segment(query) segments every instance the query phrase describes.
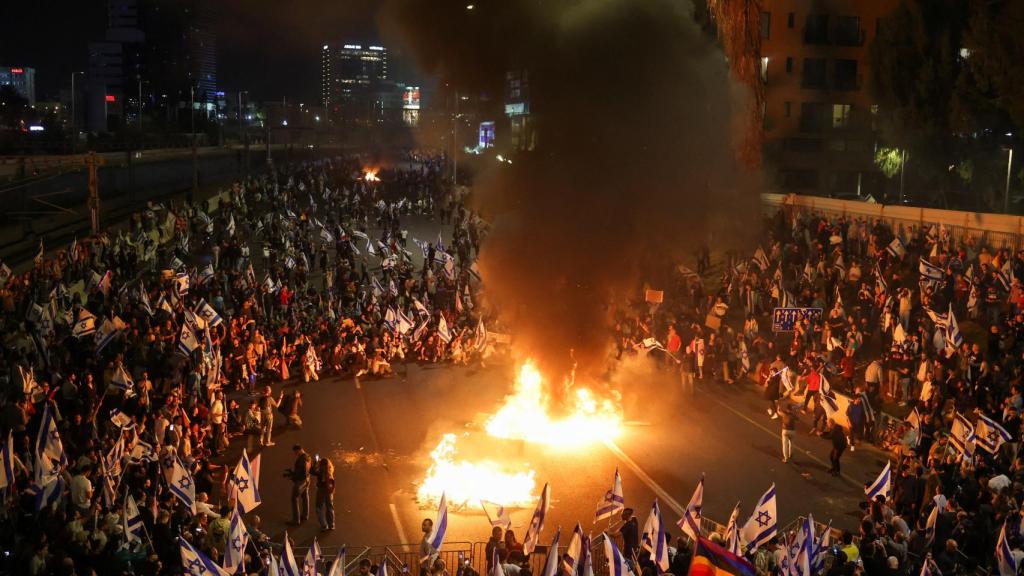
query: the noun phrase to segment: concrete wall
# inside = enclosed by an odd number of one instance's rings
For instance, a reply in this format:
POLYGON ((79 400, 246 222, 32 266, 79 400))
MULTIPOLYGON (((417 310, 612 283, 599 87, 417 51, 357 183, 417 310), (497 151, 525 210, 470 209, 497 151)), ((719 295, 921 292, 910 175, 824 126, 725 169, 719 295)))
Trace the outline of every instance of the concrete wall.
POLYGON ((789 194, 762 194, 762 204, 766 212, 773 213, 781 207, 791 211, 819 214, 834 217, 862 218, 872 221, 880 219, 892 225, 895 231, 904 230, 910 233, 921 227, 929 227, 935 224, 942 224, 949 230, 951 238, 957 241, 973 238, 995 248, 1005 247, 1018 249, 1024 246, 1024 217, 1011 215, 898 206, 887 206, 882 204, 789 194))

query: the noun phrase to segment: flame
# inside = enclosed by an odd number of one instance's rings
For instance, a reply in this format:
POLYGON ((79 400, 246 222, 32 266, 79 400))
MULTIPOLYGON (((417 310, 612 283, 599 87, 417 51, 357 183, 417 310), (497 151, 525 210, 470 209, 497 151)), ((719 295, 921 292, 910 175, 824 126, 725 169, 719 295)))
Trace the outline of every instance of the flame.
POLYGON ((420 504, 438 502, 444 492, 449 502, 463 504, 480 501, 488 501, 507 506, 530 506, 535 499, 532 493, 535 485, 534 470, 518 471, 509 471, 506 467, 489 460, 474 462, 456 459, 456 434, 446 433, 431 454, 432 462, 423 481, 418 488, 417 496, 420 504))
POLYGON ((501 438, 518 439, 555 447, 575 447, 617 437, 621 431, 623 418, 617 402, 612 398, 599 399, 590 389, 582 387, 573 388, 570 398, 572 403, 566 416, 554 419, 548 412, 550 397, 545 390, 543 377, 529 359, 521 368, 514 393, 507 397, 504 406, 486 423, 486 430, 492 436, 501 438))
POLYGON ((381 180, 377 175, 380 169, 378 168, 366 168, 363 170, 364 174, 364 180, 367 182, 378 182, 381 180))

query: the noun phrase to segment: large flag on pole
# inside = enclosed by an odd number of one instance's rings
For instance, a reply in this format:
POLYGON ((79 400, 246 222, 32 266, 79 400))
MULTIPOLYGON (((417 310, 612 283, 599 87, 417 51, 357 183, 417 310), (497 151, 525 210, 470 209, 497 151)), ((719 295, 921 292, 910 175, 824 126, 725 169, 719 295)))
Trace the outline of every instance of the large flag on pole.
POLYGON ((182 563, 185 572, 191 576, 229 576, 233 573, 222 568, 215 563, 208 557, 200 551, 192 546, 188 541, 181 537, 178 538, 182 563))
POLYGON ((740 540, 740 533, 738 523, 738 519, 740 511, 740 503, 737 502, 727 524, 725 538, 725 548, 730 552, 738 556, 742 555, 740 540))
POLYGON ((173 454, 173 463, 167 480, 170 491, 189 508, 192 513, 195 514, 195 487, 193 479, 187 469, 185 468, 177 454, 173 454))
POLYGON ((873 501, 878 496, 883 496, 888 503, 891 499, 892 486, 891 473, 891 461, 889 461, 873 483, 865 487, 865 493, 869 501, 873 501))
POLYGON ((557 576, 559 573, 559 549, 560 527, 554 535, 550 546, 548 550, 542 574, 539 576, 557 576))
POLYGON ((597 506, 594 522, 605 518, 609 518, 624 508, 624 498, 621 477, 618 468, 616 468, 612 487, 604 496, 597 506))
POLYGON ((126 538, 129 543, 136 542, 141 542, 145 530, 142 519, 135 501, 132 494, 126 495, 122 519, 123 524, 122 528, 126 538))
POLYGON ((1006 533, 1006 529, 1007 519, 1005 519, 998 538, 995 553, 1000 576, 1016 576, 1018 564, 1009 545, 1006 533))
POLYGON ((47 403, 45 407, 41 424, 37 434, 36 445, 36 451, 37 457, 46 457, 57 461, 62 465, 66 465, 68 462, 50 405, 47 403))
POLYGON ((233 573, 244 564, 244 554, 250 535, 243 522, 238 505, 232 511, 223 561, 224 568, 233 573))
POLYGON ((975 426, 975 433, 976 445, 990 453, 995 454, 1003 443, 1012 441, 1012 437, 1008 431, 1000 424, 990 417, 984 414, 980 414, 975 426))
POLYGON ((234 497, 243 514, 250 512, 261 503, 261 497, 257 485, 257 481, 246 451, 243 447, 243 453, 233 473, 229 478, 229 498, 234 497))
POLYGON ((609 576, 634 576, 626 560, 610 537, 606 534, 602 534, 605 554, 608 564, 609 576))
POLYGON ((433 555, 439 552, 443 544, 448 524, 448 513, 446 499, 446 494, 443 492, 439 502, 436 520, 433 525, 430 535, 427 540, 433 555))
POLYGON ((682 517, 678 523, 679 527, 695 542, 700 535, 701 516, 704 482, 704 476, 703 473, 682 517))
POLYGON ((750 553, 768 542, 777 535, 777 510, 776 489, 773 483, 766 493, 761 497, 748 520, 741 529, 742 540, 746 543, 746 552, 750 553))
MULTIPOLYGON (((343 545, 340 549, 338 553, 325 576, 345 576, 346 554, 346 546, 343 545)), ((271 576, 276 576, 272 574, 271 576)))
POLYGON ((583 535, 582 528, 578 522, 577 523, 569 542, 563 555, 563 566, 567 574, 573 575, 577 574, 580 560, 582 556, 583 542, 583 535))
POLYGON ((550 503, 550 487, 547 482, 543 489, 541 497, 535 510, 532 517, 523 542, 524 554, 529 556, 539 543, 540 535, 542 531, 545 519, 550 503))
POLYGON ((308 550, 303 562, 302 569, 303 576, 316 576, 319 574, 318 567, 322 554, 321 550, 316 537, 314 537, 313 544, 308 550))
POLYGON ((509 512, 503 505, 481 500, 480 504, 492 527, 501 527, 507 530, 512 524, 509 512))
MULTIPOLYGON (((303 576, 295 557, 287 531, 285 531, 284 538, 284 548, 282 553, 280 570, 281 576, 303 576)), ((386 558, 381 562, 382 566, 386 565, 386 558)))
POLYGON ((643 547, 649 551, 651 561, 657 565, 662 572, 666 572, 669 567, 669 563, 667 539, 658 502, 655 500, 650 513, 645 523, 641 537, 643 547))

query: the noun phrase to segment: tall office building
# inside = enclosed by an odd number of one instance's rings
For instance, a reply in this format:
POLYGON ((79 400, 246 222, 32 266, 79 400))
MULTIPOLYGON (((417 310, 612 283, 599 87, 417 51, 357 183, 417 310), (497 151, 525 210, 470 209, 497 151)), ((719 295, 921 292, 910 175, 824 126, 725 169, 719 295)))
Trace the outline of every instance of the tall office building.
POLYGON ((388 84, 388 74, 387 49, 381 46, 349 43, 339 44, 323 44, 321 51, 321 104, 330 117, 350 121, 363 122, 372 118, 383 88, 387 92, 388 84))
POLYGON ((868 91, 869 74, 868 48, 875 35, 879 20, 895 8, 899 0, 764 0, 764 11, 761 15, 762 54, 761 71, 765 87, 764 152, 765 164, 778 190, 839 196, 871 193, 881 186, 881 176, 874 164, 873 103, 868 91))
POLYGON ((28 101, 30 106, 35 106, 36 102, 35 85, 35 69, 27 67, 14 67, 0 66, 0 86, 8 85, 12 87, 17 93, 28 101))

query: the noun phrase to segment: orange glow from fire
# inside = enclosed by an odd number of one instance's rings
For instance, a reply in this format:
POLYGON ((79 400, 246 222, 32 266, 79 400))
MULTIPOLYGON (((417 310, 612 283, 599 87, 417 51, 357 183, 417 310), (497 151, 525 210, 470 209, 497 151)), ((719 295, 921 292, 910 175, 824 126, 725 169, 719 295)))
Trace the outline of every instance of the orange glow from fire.
POLYGON ((381 180, 377 175, 380 169, 378 168, 364 168, 364 180, 367 182, 378 182, 381 180))
POLYGON ((570 392, 568 411, 563 417, 554 417, 549 413, 550 395, 545 389, 543 377, 531 361, 527 361, 521 368, 514 393, 507 397, 504 405, 486 424, 487 433, 498 438, 518 439, 555 447, 574 447, 615 438, 621 433, 623 417, 617 399, 606 398, 600 399, 588 388, 574 387, 570 392))
POLYGON ((528 506, 534 501, 535 471, 528 469, 514 470, 490 460, 471 462, 456 459, 456 434, 448 433, 443 435, 441 441, 431 453, 432 462, 423 481, 418 488, 417 496, 421 505, 438 502, 443 492, 450 503, 463 505, 481 500, 494 502, 507 506, 528 506))

